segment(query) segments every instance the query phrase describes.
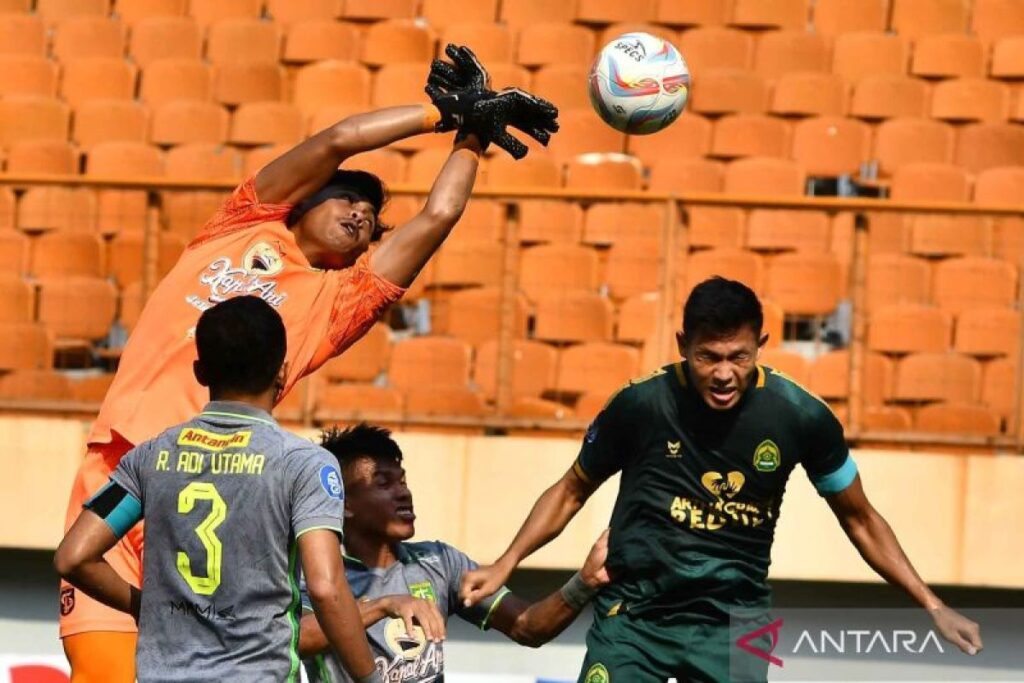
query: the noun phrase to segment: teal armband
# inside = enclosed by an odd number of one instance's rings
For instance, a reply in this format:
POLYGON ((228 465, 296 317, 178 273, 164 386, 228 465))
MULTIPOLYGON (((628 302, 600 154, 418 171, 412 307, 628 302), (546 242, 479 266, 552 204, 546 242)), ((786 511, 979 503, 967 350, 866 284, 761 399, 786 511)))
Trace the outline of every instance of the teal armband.
POLYGON ((813 479, 812 482, 820 496, 826 496, 836 494, 841 492, 851 485, 858 474, 858 470, 853 458, 847 455, 846 459, 842 465, 832 473, 813 479))

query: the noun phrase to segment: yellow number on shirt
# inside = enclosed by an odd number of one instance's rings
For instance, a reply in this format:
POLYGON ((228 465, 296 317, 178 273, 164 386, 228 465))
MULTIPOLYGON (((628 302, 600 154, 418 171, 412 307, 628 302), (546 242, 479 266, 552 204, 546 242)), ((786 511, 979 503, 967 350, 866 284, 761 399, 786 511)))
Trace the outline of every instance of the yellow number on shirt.
POLYGON ((207 500, 211 503, 211 511, 194 530, 207 552, 206 576, 195 576, 192 571, 191 563, 187 554, 181 551, 177 552, 177 567, 179 572, 195 593, 202 595, 210 595, 215 592, 221 581, 222 543, 215 533, 216 528, 226 519, 226 504, 212 483, 192 482, 181 491, 178 498, 178 513, 183 515, 192 512, 196 501, 207 500))

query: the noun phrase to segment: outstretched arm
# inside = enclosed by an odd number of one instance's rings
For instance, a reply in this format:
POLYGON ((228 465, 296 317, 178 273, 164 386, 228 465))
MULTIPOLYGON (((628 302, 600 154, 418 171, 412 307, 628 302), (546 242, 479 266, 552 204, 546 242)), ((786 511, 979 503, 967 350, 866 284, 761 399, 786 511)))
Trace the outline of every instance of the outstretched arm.
POLYGON ((412 105, 386 108, 348 117, 304 141, 263 168, 256 176, 256 192, 261 202, 269 204, 291 204, 299 202, 322 187, 345 159, 358 153, 376 149, 405 138, 435 130, 440 114, 434 105, 412 105))
POLYGON ((463 213, 473 188, 481 154, 481 148, 475 136, 470 135, 465 140, 458 142, 436 179, 423 209, 406 224, 392 234, 371 256, 370 264, 373 271, 390 282, 402 287, 409 286, 424 266, 441 245, 463 213))
POLYGON ((900 587, 917 603, 930 612, 941 634, 966 653, 974 655, 983 648, 979 626, 946 606, 922 580, 905 554, 890 526, 867 499, 859 475, 841 492, 825 497, 828 503, 846 534, 861 555, 871 568, 890 584, 900 587))

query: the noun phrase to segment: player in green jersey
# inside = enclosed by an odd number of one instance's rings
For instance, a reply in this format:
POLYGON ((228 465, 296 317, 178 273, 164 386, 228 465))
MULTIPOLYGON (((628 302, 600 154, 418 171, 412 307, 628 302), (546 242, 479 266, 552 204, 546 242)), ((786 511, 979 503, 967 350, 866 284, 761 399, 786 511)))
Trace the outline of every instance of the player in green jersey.
MULTIPOLYGON (((597 488, 614 473, 621 472, 620 488, 612 515, 607 566, 613 582, 595 600, 595 621, 587 636, 587 657, 579 681, 587 683, 729 680, 729 615, 767 609, 771 603, 767 577, 771 546, 787 479, 799 463, 862 556, 883 579, 902 589, 930 613, 940 634, 971 655, 982 649, 979 626, 944 605, 917 574, 885 520, 869 503, 845 442, 841 425, 825 403, 779 372, 756 363, 765 342, 761 304, 751 290, 739 282, 714 277, 696 286, 685 304, 683 328, 676 336, 683 359, 631 382, 614 395, 587 431, 578 459, 562 478, 541 496, 507 551, 492 565, 467 573, 460 595, 470 606, 500 588, 523 559, 559 534, 597 488)), ((767 663, 743 676, 763 681, 767 663)))

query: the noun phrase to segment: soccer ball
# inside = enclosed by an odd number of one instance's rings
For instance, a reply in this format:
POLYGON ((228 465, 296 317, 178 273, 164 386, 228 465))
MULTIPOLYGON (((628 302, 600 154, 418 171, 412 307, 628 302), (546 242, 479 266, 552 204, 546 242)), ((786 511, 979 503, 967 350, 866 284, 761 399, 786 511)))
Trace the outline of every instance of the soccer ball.
POLYGON ((602 119, 616 130, 635 135, 651 134, 661 130, 673 122, 683 110, 688 98, 690 83, 689 69, 680 52, 670 43, 647 33, 634 32, 623 34, 603 47, 590 70, 589 81, 589 94, 592 105, 602 119))

